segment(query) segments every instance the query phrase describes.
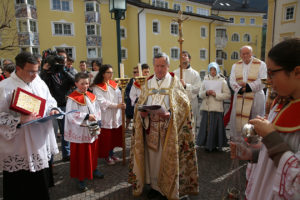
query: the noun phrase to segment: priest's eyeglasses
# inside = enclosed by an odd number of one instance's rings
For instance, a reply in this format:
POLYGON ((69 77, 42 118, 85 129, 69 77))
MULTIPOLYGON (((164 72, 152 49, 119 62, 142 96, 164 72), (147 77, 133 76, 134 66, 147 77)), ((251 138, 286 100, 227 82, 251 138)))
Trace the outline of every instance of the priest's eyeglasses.
POLYGON ((269 69, 267 70, 267 74, 270 79, 272 79, 276 72, 283 71, 284 69, 285 68, 280 68, 278 69, 273 70, 269 69))

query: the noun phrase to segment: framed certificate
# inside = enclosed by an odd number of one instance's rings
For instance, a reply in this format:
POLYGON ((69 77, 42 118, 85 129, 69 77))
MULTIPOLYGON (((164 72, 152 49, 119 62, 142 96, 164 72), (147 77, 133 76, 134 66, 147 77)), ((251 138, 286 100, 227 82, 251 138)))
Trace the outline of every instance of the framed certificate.
POLYGON ((45 108, 46 100, 27 91, 19 87, 14 91, 11 103, 10 108, 11 109, 17 112, 19 112, 23 114, 30 114, 34 112, 38 114, 36 115, 43 117, 45 108))

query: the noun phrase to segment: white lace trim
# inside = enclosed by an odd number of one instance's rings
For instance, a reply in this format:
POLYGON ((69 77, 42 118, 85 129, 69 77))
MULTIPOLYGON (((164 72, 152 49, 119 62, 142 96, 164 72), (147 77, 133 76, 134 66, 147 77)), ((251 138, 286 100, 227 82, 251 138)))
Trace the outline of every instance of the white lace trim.
POLYGON ((20 122, 20 118, 19 117, 15 117, 9 113, 1 112, 0 115, 0 124, 1 126, 5 126, 7 128, 0 130, 4 132, 4 136, 9 140, 13 138, 16 134, 16 128, 19 122, 20 122))

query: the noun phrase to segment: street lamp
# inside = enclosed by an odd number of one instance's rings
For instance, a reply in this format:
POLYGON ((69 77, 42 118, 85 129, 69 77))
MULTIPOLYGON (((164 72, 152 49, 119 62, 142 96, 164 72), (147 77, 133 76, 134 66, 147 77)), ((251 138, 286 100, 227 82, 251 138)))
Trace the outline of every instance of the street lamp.
POLYGON ((109 10, 111 14, 111 18, 116 20, 117 41, 118 60, 118 74, 120 78, 120 72, 121 54, 121 49, 120 30, 120 20, 124 20, 125 18, 125 12, 127 8, 126 0, 109 0, 109 10))

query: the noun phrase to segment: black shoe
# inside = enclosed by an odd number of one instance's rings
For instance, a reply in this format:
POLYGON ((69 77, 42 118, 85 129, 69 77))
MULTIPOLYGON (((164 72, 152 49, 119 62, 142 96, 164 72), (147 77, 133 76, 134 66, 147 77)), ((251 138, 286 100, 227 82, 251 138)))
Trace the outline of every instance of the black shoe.
POLYGON ((149 199, 153 199, 160 196, 161 195, 160 192, 157 191, 153 189, 151 189, 147 194, 147 198, 149 199))
POLYGON ((63 162, 67 162, 70 161, 70 156, 65 156, 67 157, 63 157, 62 160, 63 162))

